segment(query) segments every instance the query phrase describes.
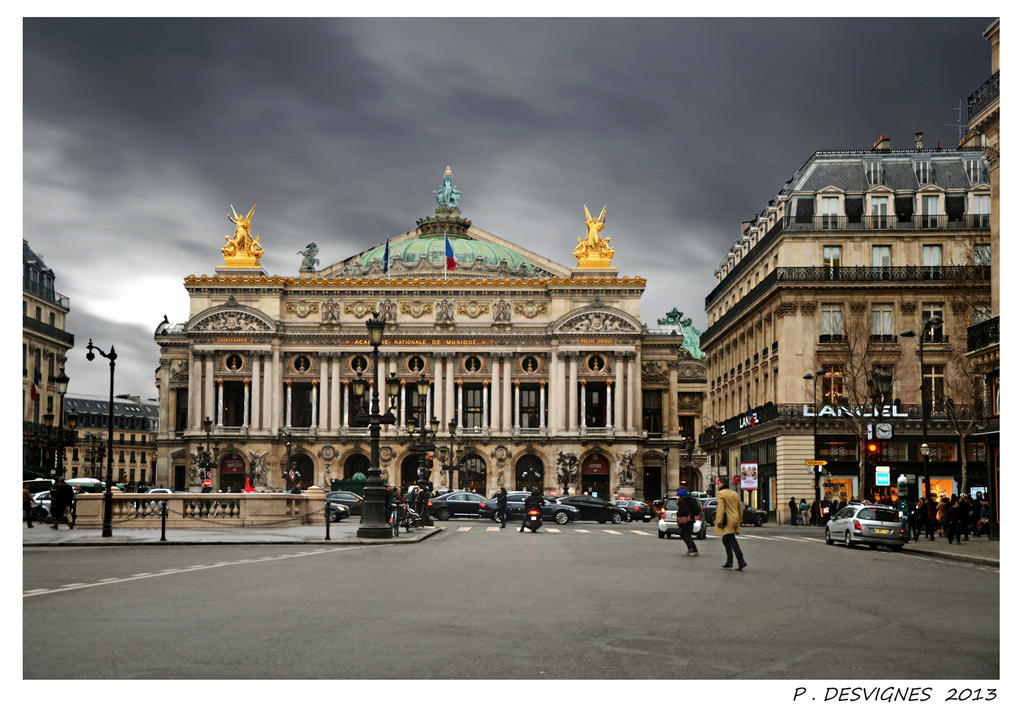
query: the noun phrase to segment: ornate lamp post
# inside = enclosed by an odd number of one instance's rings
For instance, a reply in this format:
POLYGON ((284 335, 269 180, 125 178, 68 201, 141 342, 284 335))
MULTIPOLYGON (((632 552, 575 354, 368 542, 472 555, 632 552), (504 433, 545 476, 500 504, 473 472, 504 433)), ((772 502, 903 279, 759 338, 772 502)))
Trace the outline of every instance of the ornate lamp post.
POLYGON ((64 398, 68 387, 69 379, 62 367, 59 374, 51 379, 56 385, 57 391, 59 395, 59 406, 57 428, 55 434, 56 444, 56 456, 55 465, 57 477, 64 477, 64 469, 63 465, 64 455, 64 398))
POLYGON ((108 406, 108 431, 107 456, 107 474, 104 495, 102 528, 101 537, 112 537, 112 489, 113 485, 112 472, 113 456, 112 452, 114 413, 114 380, 117 355, 112 344, 107 353, 95 346, 90 338, 87 348, 86 359, 93 362, 96 352, 109 361, 110 375, 110 380, 108 406))
MULTIPOLYGON (((382 316, 375 312, 366 322, 373 351, 373 377, 374 387, 369 418, 370 450, 370 466, 368 470, 368 477, 364 491, 364 504, 361 524, 357 531, 357 538, 390 538, 392 534, 391 529, 386 522, 386 516, 383 481, 380 476, 380 432, 381 424, 393 424, 396 418, 389 412, 381 414, 379 405, 380 393, 379 368, 379 349, 382 343, 386 323, 382 316)), ((361 396, 361 392, 356 392, 356 396, 361 396)))
POLYGON ((662 503, 664 506, 664 501, 668 496, 668 460, 669 462, 670 451, 667 445, 662 447, 661 452, 663 460, 664 470, 663 469, 664 492, 662 498, 662 503))
POLYGON ((920 391, 921 395, 921 410, 922 442, 920 447, 922 455, 925 501, 931 500, 931 486, 928 465, 929 456, 932 451, 929 447, 927 441, 927 426, 931 405, 925 401, 925 373, 923 359, 923 346, 926 333, 930 332, 935 328, 941 326, 943 322, 941 317, 933 314, 923 325, 919 334, 912 330, 905 330, 899 334, 903 337, 911 338, 918 334, 919 340, 919 346, 918 350, 921 375, 920 391))
POLYGON ((453 475, 455 471, 459 469, 459 457, 456 453, 455 446, 455 436, 457 420, 454 416, 449 423, 449 450, 447 462, 442 467, 442 471, 447 473, 448 477, 448 490, 453 489, 453 475))
MULTIPOLYGON (((425 409, 421 409, 418 420, 410 418, 406 423, 407 431, 411 436, 418 436, 418 441, 411 446, 413 450, 419 453, 418 472, 419 477, 418 482, 421 488, 425 486, 430 474, 427 468, 427 453, 436 449, 435 441, 440 422, 436 417, 432 417, 429 423, 429 429, 425 418, 426 414, 425 409)), ((416 386, 419 404, 422 405, 431 386, 425 375, 421 374, 416 386)), ((429 508, 424 506, 423 526, 434 526, 429 514, 429 508)), ((396 396, 399 383, 398 377, 392 375, 396 390, 396 396)), ((390 395, 392 379, 388 379, 389 393, 390 395)))
MULTIPOLYGON (((687 475, 689 476, 692 471, 692 460, 695 447, 695 443, 692 436, 688 436, 686 439, 685 448, 687 456, 687 475)), ((692 487, 689 488, 692 490, 693 482, 688 480, 688 484, 692 487)))
POLYGON ((558 476, 558 483, 563 486, 563 495, 569 495, 568 486, 571 482, 575 482, 576 473, 579 465, 579 461, 576 455, 572 453, 559 452, 557 464, 559 469, 558 476))
MULTIPOLYGON (((282 428, 278 433, 278 438, 283 441, 286 448, 286 456, 281 463, 282 480, 288 480, 289 474, 292 469, 291 447, 293 443, 291 436, 291 432, 282 428)), ((283 483, 286 492, 288 488, 287 481, 283 483)))
MULTIPOLYGON (((803 375, 803 379, 813 381, 812 390, 813 422, 813 439, 812 444, 813 448, 812 459, 818 459, 818 431, 817 426, 818 414, 817 385, 818 377, 822 376, 826 373, 824 368, 820 367, 813 373, 808 373, 803 375)), ((815 465, 814 486, 816 492, 819 492, 820 478, 820 466, 815 465)))

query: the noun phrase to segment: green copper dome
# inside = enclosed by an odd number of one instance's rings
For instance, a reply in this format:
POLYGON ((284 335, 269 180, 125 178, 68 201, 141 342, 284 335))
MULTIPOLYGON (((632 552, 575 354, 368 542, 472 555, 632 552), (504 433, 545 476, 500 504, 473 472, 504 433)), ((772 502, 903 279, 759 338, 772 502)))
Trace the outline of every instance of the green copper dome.
MULTIPOLYGON (((458 267, 469 267, 481 256, 485 265, 496 268, 504 258, 510 270, 516 270, 524 263, 529 274, 536 270, 522 255, 504 246, 472 239, 448 236, 458 267)), ((426 254, 430 262, 442 269, 445 261, 445 240, 443 236, 428 236, 390 243, 390 257, 392 261, 399 259, 408 266, 418 263, 421 255, 426 254)), ((384 254, 385 245, 382 244, 361 254, 355 263, 365 269, 375 262, 380 262, 384 254)))

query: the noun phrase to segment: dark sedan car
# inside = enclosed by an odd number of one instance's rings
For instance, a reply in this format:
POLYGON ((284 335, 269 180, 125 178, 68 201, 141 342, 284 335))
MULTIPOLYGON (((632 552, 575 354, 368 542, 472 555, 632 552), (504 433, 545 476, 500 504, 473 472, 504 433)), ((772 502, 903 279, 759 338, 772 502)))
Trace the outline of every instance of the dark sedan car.
POLYGON ((626 519, 625 512, 617 506, 609 501, 602 498, 584 495, 570 496, 557 498, 558 503, 572 506, 578 510, 580 521, 596 521, 602 524, 609 521, 616 525, 626 519))
POLYGON ((431 498, 427 503, 430 515, 436 519, 444 521, 456 516, 480 517, 486 514, 486 498, 478 494, 465 491, 454 491, 431 498))
POLYGON ((341 503, 347 507, 353 516, 361 516, 363 509, 363 498, 359 495, 353 492, 347 491, 334 491, 327 494, 326 497, 329 500, 341 503))
MULTIPOLYGON (((752 507, 744 503, 743 518, 741 524, 746 524, 761 527, 768 521, 768 512, 762 509, 752 507)), ((708 525, 713 529, 715 522, 715 518, 717 510, 717 498, 703 498, 701 502, 704 512, 704 518, 708 525)))
POLYGON ((614 503, 626 512, 627 516, 625 521, 640 520, 646 522, 650 522, 653 517, 653 509, 643 501, 628 499, 623 500, 619 499, 614 503))
MULTIPOLYGON (((571 505, 558 503, 554 497, 545 496, 545 504, 540 508, 542 520, 561 525, 576 521, 578 517, 578 510, 571 505)), ((507 504, 509 520, 522 518, 524 511, 524 503, 530 492, 508 492, 507 504)), ((496 512, 496 498, 491 498, 486 504, 484 516, 494 519, 496 512)))

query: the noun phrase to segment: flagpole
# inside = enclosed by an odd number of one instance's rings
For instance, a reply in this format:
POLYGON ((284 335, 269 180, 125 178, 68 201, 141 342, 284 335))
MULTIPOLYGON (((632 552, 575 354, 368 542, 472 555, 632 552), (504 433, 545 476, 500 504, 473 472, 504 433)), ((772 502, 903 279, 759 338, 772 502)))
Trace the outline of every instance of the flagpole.
POLYGON ((443 231, 445 242, 445 251, 443 261, 443 281, 447 281, 447 251, 448 243, 446 231, 444 227, 443 231))

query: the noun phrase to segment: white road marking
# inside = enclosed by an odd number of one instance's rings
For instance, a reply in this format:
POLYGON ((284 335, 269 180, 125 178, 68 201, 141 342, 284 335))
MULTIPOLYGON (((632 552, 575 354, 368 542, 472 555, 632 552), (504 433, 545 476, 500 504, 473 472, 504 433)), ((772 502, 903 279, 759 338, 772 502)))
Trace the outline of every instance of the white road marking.
POLYGON ((557 529, 549 528, 546 530, 550 533, 561 533, 561 530, 557 529))
MULTIPOLYGON (((786 536, 781 536, 777 538, 786 540, 795 541, 803 543, 809 543, 803 538, 792 537, 786 536)), ((810 540, 813 541, 818 541, 816 540, 810 540)))
POLYGON ((496 531, 500 531, 500 527, 488 527, 487 526, 486 531, 491 532, 496 531))
POLYGON ((643 535, 647 536, 651 536, 651 533, 639 530, 630 530, 635 534, 643 535))
POLYGON ((140 572, 142 573, 137 573, 132 575, 133 579, 135 577, 139 577, 148 576, 152 575, 152 572, 140 572))
POLYGON ((603 531, 608 534, 617 535, 622 535, 623 533, 618 531, 612 530, 600 530, 603 531))
POLYGON ((469 531, 473 528, 472 527, 466 526, 457 528, 457 532, 469 531))
POLYGON ((189 568, 142 574, 138 574, 125 578, 112 578, 90 583, 84 583, 68 584, 58 589, 35 589, 23 592, 23 598, 28 597, 81 589, 130 581, 141 580, 159 576, 190 572, 221 567, 281 559, 286 558, 294 558, 319 554, 361 550, 366 547, 343 547, 339 548, 332 548, 281 555, 264 559, 249 559, 237 561, 222 562, 206 565, 195 565, 189 568))
POLYGON ((578 533, 583 533, 587 534, 591 533, 591 530, 579 529, 576 530, 578 533))
POLYGON ((100 579, 99 582, 104 582, 115 581, 119 580, 119 577, 107 577, 109 578, 100 579))
POLYGON ((822 542, 824 538, 822 538, 800 537, 803 539, 809 540, 815 542, 822 542))

